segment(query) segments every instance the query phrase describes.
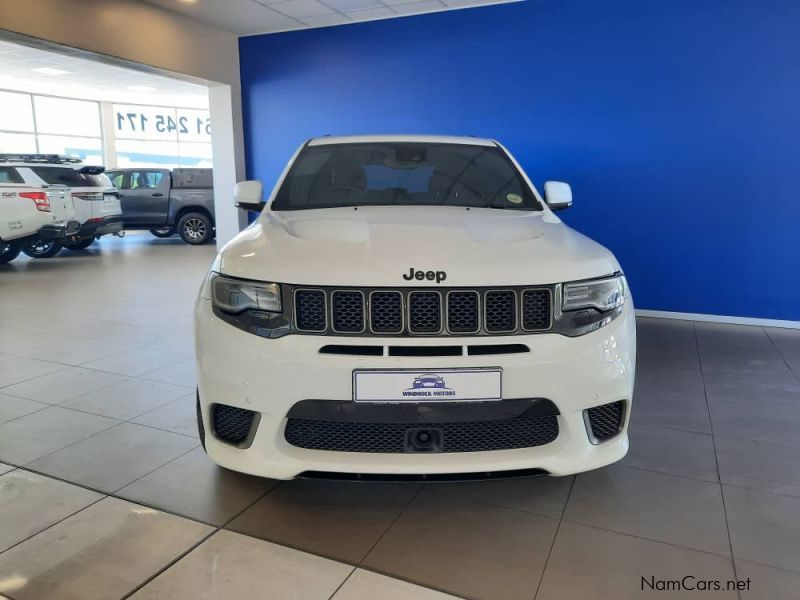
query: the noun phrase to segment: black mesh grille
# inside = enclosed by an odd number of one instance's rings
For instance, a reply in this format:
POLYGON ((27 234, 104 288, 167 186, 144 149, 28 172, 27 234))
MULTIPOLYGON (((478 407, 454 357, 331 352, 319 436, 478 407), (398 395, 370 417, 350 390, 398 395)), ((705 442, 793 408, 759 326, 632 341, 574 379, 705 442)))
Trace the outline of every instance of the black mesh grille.
POLYGON ((491 291, 486 293, 485 302, 485 327, 488 332, 506 332, 516 329, 516 295, 514 291, 508 290, 501 291, 491 291))
POLYGON ((412 333, 437 333, 441 328, 441 296, 439 292, 413 292, 409 294, 409 328, 412 333))
MULTIPOLYGON (((408 452, 406 441, 406 430, 420 428, 420 423, 379 423, 339 422, 294 418, 289 418, 285 431, 285 438, 292 445, 308 449, 349 452, 384 453, 399 453, 408 452)), ((445 423, 431 424, 430 429, 441 431, 442 441, 441 453, 488 451, 542 446, 556 440, 559 430, 557 416, 537 416, 502 420, 445 423)))
POLYGON ((477 292, 471 291, 453 291, 448 294, 447 299, 447 320, 448 330, 455 333, 468 333, 477 332, 479 328, 479 319, 478 296, 477 292))
POLYGON ((296 325, 298 329, 308 331, 324 331, 326 327, 325 293, 320 290, 298 290, 295 294, 295 311, 296 325))
POLYGON ((223 404, 213 404, 211 412, 213 432, 216 437, 226 442, 238 445, 242 443, 247 439, 250 432, 255 414, 253 411, 223 404))
POLYGON ((625 410, 625 401, 622 400, 587 409, 587 413, 592 434, 598 441, 606 440, 614 436, 621 431, 624 422, 625 410))
POLYGON ((372 330, 377 333, 400 333, 403 328, 403 307, 402 296, 400 292, 392 291, 374 292, 370 295, 370 321, 372 330))
POLYGON ((337 291, 333 293, 333 327, 337 332, 350 333, 357 333, 363 331, 365 327, 364 320, 364 297, 361 292, 351 291, 337 291))
POLYGON ((542 330, 550 328, 550 316, 551 312, 550 301, 550 292, 546 289, 539 289, 535 290, 525 290, 522 295, 522 328, 529 331, 536 330, 542 330))

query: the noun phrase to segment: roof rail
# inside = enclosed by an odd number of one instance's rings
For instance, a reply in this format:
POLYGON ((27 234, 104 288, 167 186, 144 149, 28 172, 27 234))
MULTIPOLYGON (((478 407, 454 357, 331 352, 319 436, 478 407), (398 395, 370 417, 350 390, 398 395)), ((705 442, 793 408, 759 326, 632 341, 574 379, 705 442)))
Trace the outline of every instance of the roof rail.
POLYGON ((8 153, 6 154, 0 154, 0 162, 19 162, 34 163, 79 164, 84 161, 80 158, 65 155, 51 154, 20 154, 8 153))

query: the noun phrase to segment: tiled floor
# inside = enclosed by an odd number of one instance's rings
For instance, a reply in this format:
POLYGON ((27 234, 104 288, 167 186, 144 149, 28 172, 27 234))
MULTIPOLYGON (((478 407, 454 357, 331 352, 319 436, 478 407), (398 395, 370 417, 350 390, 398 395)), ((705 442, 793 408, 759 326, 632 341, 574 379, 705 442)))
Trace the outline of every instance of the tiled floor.
POLYGON ((195 432, 191 324, 192 303, 201 278, 213 257, 213 247, 194 248, 144 235, 105 240, 91 250, 42 261, 20 260, 0 269, 0 598, 45 600, 106 598, 432 600, 459 597, 493 600, 539 600, 665 598, 670 593, 643 589, 642 578, 751 579, 749 591, 672 593, 677 596, 780 600, 800 597, 800 331, 648 319, 639 320, 639 365, 629 456, 616 466, 575 477, 425 485, 336 483, 316 481, 274 482, 219 469, 205 458, 195 432))

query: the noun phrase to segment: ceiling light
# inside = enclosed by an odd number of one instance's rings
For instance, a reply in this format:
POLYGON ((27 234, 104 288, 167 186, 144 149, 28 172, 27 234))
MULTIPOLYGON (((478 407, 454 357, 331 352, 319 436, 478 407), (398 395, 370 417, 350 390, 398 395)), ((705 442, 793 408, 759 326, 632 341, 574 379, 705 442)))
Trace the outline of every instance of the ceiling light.
POLYGON ((194 4, 198 1, 196 0, 180 0, 181 3, 188 4, 194 4))
POLYGON ((132 91, 144 93, 155 92, 156 88, 150 86, 144 85, 134 85, 132 86, 128 86, 124 89, 132 91))
POLYGON ((47 75, 55 76, 67 74, 69 73, 69 71, 48 67, 41 67, 39 68, 30 69, 34 72, 47 75))

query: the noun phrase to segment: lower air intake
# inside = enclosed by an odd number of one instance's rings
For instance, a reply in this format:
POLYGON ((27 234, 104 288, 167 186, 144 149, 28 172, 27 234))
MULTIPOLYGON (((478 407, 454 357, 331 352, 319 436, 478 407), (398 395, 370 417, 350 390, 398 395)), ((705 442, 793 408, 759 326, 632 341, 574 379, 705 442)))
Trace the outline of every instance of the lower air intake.
POLYGON ((625 418, 625 400, 618 401, 594 407, 587 409, 584 413, 591 436, 595 442, 601 442, 610 439, 619 433, 622 429, 625 418))
POLYGON ((239 446, 241 446, 248 438, 252 429, 256 413, 253 411, 223 404, 213 404, 211 409, 212 429, 215 437, 225 442, 239 446))

